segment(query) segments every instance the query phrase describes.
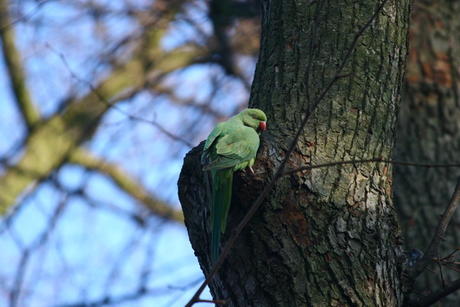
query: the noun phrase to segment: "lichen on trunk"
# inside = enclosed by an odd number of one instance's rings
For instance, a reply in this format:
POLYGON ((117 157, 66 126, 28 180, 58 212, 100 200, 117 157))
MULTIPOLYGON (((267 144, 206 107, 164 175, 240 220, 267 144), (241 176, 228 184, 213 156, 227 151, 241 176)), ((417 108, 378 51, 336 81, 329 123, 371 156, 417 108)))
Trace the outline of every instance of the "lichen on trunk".
MULTIPOLYGON (((381 1, 364 1, 349 3, 338 1, 265 1, 263 5, 262 43, 249 106, 263 109, 268 116, 269 131, 262 136, 262 144, 255 167, 256 175, 240 172, 235 177, 232 206, 229 218, 228 232, 238 223, 285 157, 287 150, 307 110, 314 110, 288 163, 290 169, 309 164, 376 157, 390 158, 394 141, 396 113, 405 60, 408 19, 408 1, 389 1, 379 11, 381 1), (319 97, 333 79, 333 84, 315 109, 319 97)), ((215 298, 224 299, 231 306, 397 306, 402 305, 401 272, 403 258, 398 223, 391 197, 391 167, 383 164, 367 163, 318 169, 296 173, 279 179, 271 194, 245 229, 210 287, 215 298)), ((204 175, 199 172, 200 146, 186 156, 179 183, 179 193, 190 238, 204 272, 209 272, 210 266, 208 252, 209 232, 208 211, 204 175)))

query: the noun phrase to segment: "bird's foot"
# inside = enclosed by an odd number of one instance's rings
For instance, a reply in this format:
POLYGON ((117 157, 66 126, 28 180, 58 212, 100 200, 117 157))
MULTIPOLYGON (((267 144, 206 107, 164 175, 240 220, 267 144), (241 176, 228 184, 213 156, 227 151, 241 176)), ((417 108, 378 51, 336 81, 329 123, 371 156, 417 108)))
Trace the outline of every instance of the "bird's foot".
POLYGON ((253 175, 255 175, 255 173, 252 167, 253 166, 250 166, 248 167, 250 171, 252 174, 253 175))

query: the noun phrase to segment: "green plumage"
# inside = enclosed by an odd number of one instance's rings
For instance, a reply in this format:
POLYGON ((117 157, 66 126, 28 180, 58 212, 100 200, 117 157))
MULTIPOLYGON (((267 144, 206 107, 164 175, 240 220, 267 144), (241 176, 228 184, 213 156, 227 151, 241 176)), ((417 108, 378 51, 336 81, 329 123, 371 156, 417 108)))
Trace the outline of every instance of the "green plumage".
POLYGON ((232 194, 233 172, 231 168, 221 170, 215 171, 211 171, 212 184, 211 223, 212 227, 211 250, 211 257, 213 261, 217 260, 219 253, 220 234, 225 232, 226 222, 231 201, 232 194))
POLYGON ((253 165, 259 145, 259 129, 264 130, 267 118, 261 110, 255 109, 246 109, 225 122, 219 124, 215 127, 206 140, 202 156, 202 161, 205 171, 210 171, 211 175, 212 194, 211 197, 211 226, 212 230, 211 249, 211 258, 214 263, 219 255, 219 250, 220 236, 225 232, 232 195, 233 172, 253 165))

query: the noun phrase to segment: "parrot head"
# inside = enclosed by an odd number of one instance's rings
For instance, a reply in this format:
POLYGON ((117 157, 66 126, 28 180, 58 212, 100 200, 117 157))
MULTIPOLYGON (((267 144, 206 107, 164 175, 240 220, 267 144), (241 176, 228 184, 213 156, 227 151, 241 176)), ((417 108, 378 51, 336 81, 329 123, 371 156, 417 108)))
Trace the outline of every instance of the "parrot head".
POLYGON ((242 111, 239 115, 245 126, 251 127, 257 131, 262 131, 266 130, 267 126, 266 124, 267 118, 264 112, 258 109, 247 109, 242 111))

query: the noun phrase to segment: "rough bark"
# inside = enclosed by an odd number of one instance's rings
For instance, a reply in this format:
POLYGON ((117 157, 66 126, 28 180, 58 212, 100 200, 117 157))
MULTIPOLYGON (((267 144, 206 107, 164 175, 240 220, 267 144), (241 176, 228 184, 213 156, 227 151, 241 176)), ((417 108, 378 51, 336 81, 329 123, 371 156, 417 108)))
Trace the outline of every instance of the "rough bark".
MULTIPOLYGON (((235 177, 232 207, 230 211, 227 237, 280 164, 306 109, 311 108, 328 83, 336 77, 338 67, 346 60, 342 74, 346 75, 334 84, 309 121, 288 164, 291 169, 305 164, 375 157, 390 158, 394 141, 396 112, 406 52, 406 32, 408 24, 408 1, 389 1, 360 37, 350 56, 346 55, 355 38, 380 5, 380 1, 362 1, 350 3, 338 1, 267 1, 263 5, 262 46, 253 86, 250 105, 265 110, 269 119, 269 132, 265 134, 255 167, 256 175, 240 172, 235 177)), ((245 229, 210 287, 215 298, 223 299, 231 306, 399 306, 403 303, 400 279, 403 260, 397 218, 391 197, 391 167, 377 164, 358 164, 353 166, 340 166, 300 173, 281 178, 267 200, 245 229)), ((179 193, 191 242, 205 274, 209 271, 209 218, 204 177, 200 170, 199 156, 202 148, 197 147, 186 156, 179 182, 179 193)))
MULTIPOLYGON (((460 2, 446 1, 416 1, 412 13, 410 32, 410 44, 405 87, 398 124, 399 133, 395 149, 395 159, 399 160, 444 163, 458 162, 460 150, 460 104, 459 93, 460 42, 459 38, 460 28, 460 2)), ((406 244, 408 248, 416 248, 424 250, 433 236, 440 215, 448 203, 460 173, 459 169, 436 169, 395 167, 395 202, 400 212, 402 224, 407 239, 406 244)), ((447 232, 446 240, 442 242, 440 255, 445 256, 460 245, 460 215, 457 214, 447 232)), ((435 265, 422 276, 416 291, 428 293, 442 286, 440 266, 435 265)), ((442 272, 445 282, 458 277, 458 273, 444 267, 442 272)), ((454 306, 458 306, 458 295, 450 301, 454 306)))

